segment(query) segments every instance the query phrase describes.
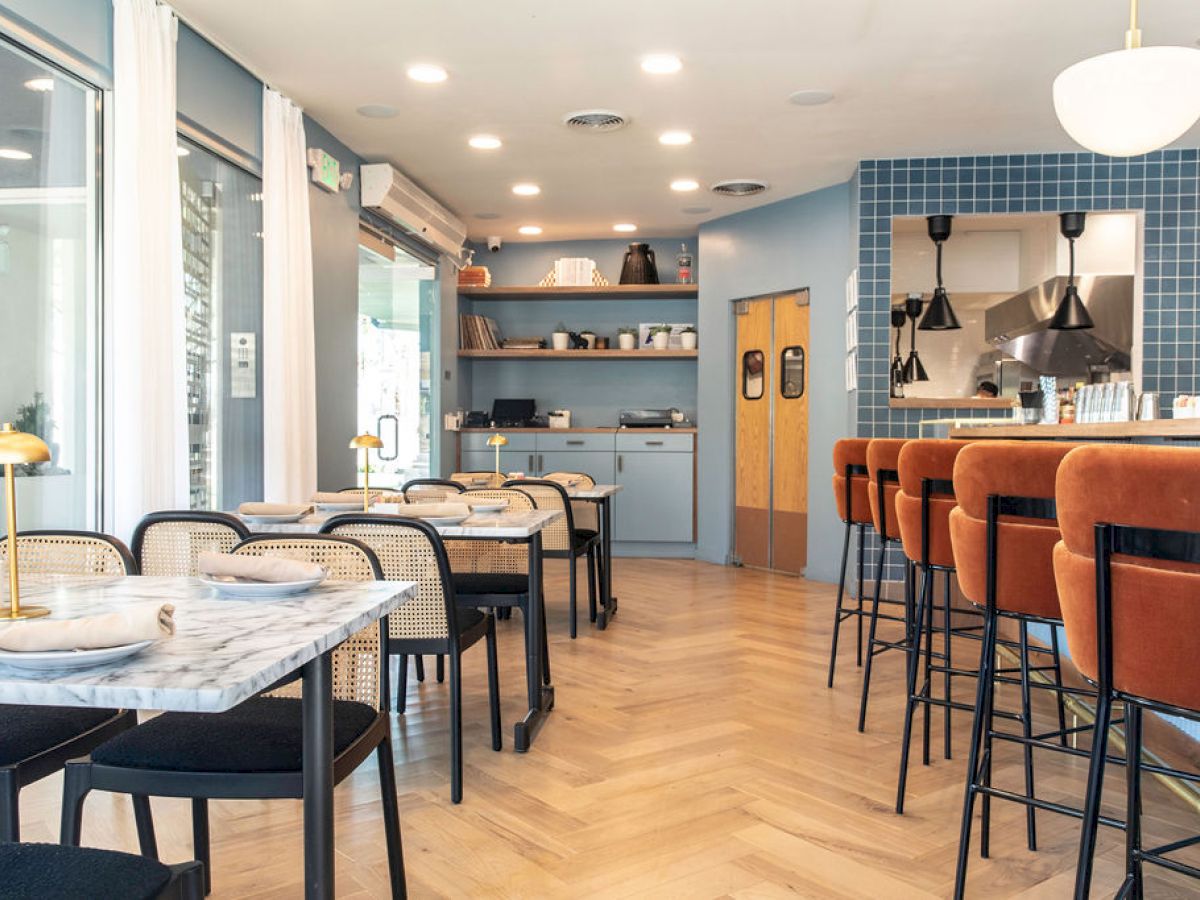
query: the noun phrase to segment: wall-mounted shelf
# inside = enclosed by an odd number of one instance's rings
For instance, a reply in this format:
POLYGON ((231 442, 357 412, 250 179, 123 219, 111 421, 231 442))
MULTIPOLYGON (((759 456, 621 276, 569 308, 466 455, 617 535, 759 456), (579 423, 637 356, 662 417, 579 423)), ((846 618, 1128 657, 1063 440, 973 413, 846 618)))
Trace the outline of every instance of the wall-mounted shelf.
POLYGON ((562 287, 520 287, 506 286, 482 287, 459 287, 460 296, 476 300, 564 300, 577 299, 600 300, 670 300, 698 298, 698 284, 661 284, 657 285, 625 285, 562 287))
POLYGON ((677 360, 698 358, 698 350, 622 350, 618 349, 602 350, 458 350, 459 358, 486 359, 527 359, 567 359, 584 361, 614 359, 649 360, 677 360))

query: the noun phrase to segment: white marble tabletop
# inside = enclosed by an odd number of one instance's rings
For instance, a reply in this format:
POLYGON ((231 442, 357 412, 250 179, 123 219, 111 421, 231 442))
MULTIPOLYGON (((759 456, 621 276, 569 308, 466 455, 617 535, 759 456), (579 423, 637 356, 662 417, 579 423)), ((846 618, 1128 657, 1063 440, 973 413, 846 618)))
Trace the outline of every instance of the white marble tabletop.
MULTIPOLYGON (((51 618, 69 618, 108 612, 135 603, 166 602, 175 605, 176 633, 121 661, 80 670, 24 671, 0 665, 0 703, 207 712, 221 712, 247 699, 402 605, 417 593, 413 582, 328 582, 304 594, 279 600, 253 601, 222 599, 199 579, 154 577, 42 577, 22 579, 22 601, 49 607, 51 618)), ((23 627, 19 622, 3 627, 23 627)))
MULTIPOLYGON (((543 530, 553 521, 564 514, 560 510, 533 510, 517 512, 474 513, 458 525, 435 525, 442 538, 473 538, 523 540, 543 530)), ((328 519, 341 513, 328 513, 322 512, 309 515, 295 523, 269 524, 246 522, 247 527, 254 533, 316 533, 328 519)), ((390 510, 377 510, 373 506, 372 514, 386 515, 392 514, 390 510)))
POLYGON ((596 484, 591 487, 574 486, 570 487, 564 486, 567 494, 571 499, 588 500, 597 500, 610 497, 623 490, 623 486, 616 484, 596 484))

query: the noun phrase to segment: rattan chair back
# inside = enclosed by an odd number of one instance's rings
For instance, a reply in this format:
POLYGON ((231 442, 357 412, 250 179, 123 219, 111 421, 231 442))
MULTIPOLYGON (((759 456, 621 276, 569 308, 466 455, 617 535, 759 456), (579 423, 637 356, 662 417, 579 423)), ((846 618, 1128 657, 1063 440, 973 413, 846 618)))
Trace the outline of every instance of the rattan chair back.
POLYGON ((236 545, 250 535, 249 530, 239 518, 230 514, 210 511, 181 511, 156 512, 146 516, 135 529, 132 542, 132 551, 141 574, 151 576, 190 577, 198 575, 198 557, 203 552, 230 553, 236 545))
POLYGON ((462 485, 452 480, 435 478, 420 478, 411 480, 405 483, 401 490, 404 497, 408 502, 444 502, 455 499, 456 495, 461 494, 465 489, 462 485))
MULTIPOLYGON (((332 581, 369 581, 382 579, 380 563, 368 546, 350 538, 321 534, 315 535, 255 535, 237 545, 232 552, 237 555, 282 557, 319 564, 328 570, 332 581)), ((335 699, 361 702, 381 710, 384 699, 382 684, 383 663, 379 624, 372 624, 349 638, 337 647, 332 654, 333 694, 335 699)), ((267 694, 279 697, 300 697, 302 681, 296 680, 267 694)))
POLYGON ((460 484, 468 490, 489 488, 494 489, 500 488, 508 478, 506 474, 487 471, 470 471, 452 473, 449 480, 460 484))
MULTIPOLYGON (((21 573, 31 575, 101 576, 121 576, 139 574, 133 555, 125 544, 113 536, 96 532, 56 530, 18 531, 17 540, 18 565, 21 573)), ((7 566, 8 558, 7 539, 0 542, 0 566, 7 566)))
MULTIPOLYGON (((452 572, 461 573, 528 574, 528 551, 524 545, 499 541, 446 539, 444 543, 452 572)), ((506 512, 528 512, 537 508, 533 499, 521 490, 500 488, 469 490, 463 495, 464 499, 487 500, 503 500, 507 502, 506 512)))
MULTIPOLYGON (((574 518, 574 527, 579 530, 588 530, 599 532, 600 528, 599 519, 599 511, 595 503, 585 500, 571 500, 571 506, 574 518)), ((579 472, 553 472, 544 476, 544 480, 563 483, 575 482, 579 487, 594 488, 597 481, 587 473, 579 472)))
POLYGON ((542 532, 542 549, 551 552, 566 552, 571 550, 573 546, 574 519, 571 505, 564 488, 559 483, 543 480, 519 480, 506 483, 506 487, 512 488, 519 484, 521 491, 531 496, 539 510, 559 511, 564 514, 550 522, 542 532))

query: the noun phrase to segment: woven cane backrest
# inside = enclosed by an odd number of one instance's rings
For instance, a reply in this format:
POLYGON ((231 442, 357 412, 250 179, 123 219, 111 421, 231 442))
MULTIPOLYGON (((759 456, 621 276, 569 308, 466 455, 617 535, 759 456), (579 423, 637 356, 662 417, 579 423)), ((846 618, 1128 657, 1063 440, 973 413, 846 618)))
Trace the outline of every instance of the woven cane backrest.
MULTIPOLYGON (((460 573, 528 574, 528 551, 525 545, 499 541, 446 539, 445 544, 452 572, 460 573)), ((533 511, 536 507, 531 497, 519 490, 498 488, 469 490, 462 497, 467 500, 507 500, 506 512, 520 512, 533 511)))
MULTIPOLYGON (((571 500, 575 529, 599 532, 599 511, 596 503, 585 500, 571 500)), ((544 480, 552 481, 566 485, 573 482, 579 487, 593 488, 596 483, 594 478, 586 473, 578 472, 553 472, 544 476, 544 480)))
POLYGON ((488 471, 475 471, 473 472, 460 472, 452 473, 449 480, 460 484, 465 488, 470 490, 479 489, 496 489, 501 487, 507 479, 507 475, 488 471))
MULTIPOLYGON (((63 531, 38 531, 17 534, 18 567, 23 574, 36 575, 100 576, 123 576, 137 573, 130 551, 118 539, 100 533, 63 531)), ((8 561, 8 549, 6 540, 0 543, 0 566, 6 566, 8 561)))
MULTIPOLYGON (((233 552, 237 555, 282 557, 322 565, 328 570, 330 581, 372 581, 377 579, 376 563, 370 550, 355 543, 324 536, 282 535, 253 538, 237 546, 233 552)), ((374 623, 345 640, 332 653, 333 695, 335 699, 356 701, 381 709, 381 665, 380 626, 374 623)), ((302 681, 296 680, 268 694, 277 697, 300 697, 302 681)))
MULTIPOLYGON (((405 503, 404 495, 389 488, 379 487, 381 488, 371 487, 369 491, 370 495, 375 498, 373 502, 382 503, 405 503)), ((361 502, 365 488, 346 488, 337 493, 347 495, 348 501, 357 498, 361 502)))
POLYGON ((563 490, 559 485, 535 481, 522 481, 520 490, 531 496, 539 510, 558 511, 564 513, 548 524, 542 532, 542 546, 544 550, 557 552, 570 550, 573 545, 572 531, 574 526, 572 512, 563 490))
POLYGON ((454 481, 442 479, 415 479, 406 483, 402 488, 402 492, 407 501, 412 503, 429 502, 441 503, 454 500, 464 489, 462 485, 454 481))
POLYGON ((134 550, 141 574, 151 576, 190 577, 198 575, 198 556, 205 552, 230 553, 236 544, 248 536, 248 530, 235 519, 219 514, 190 516, 181 512, 163 520, 151 515, 140 524, 134 539, 134 550))
POLYGON ((447 601, 444 577, 448 580, 449 574, 443 570, 435 542, 441 539, 409 523, 352 521, 342 525, 332 521, 329 533, 356 539, 371 548, 379 560, 385 579, 417 582, 418 595, 388 617, 389 636, 394 639, 433 639, 448 638, 450 633, 450 618, 455 614, 447 601))

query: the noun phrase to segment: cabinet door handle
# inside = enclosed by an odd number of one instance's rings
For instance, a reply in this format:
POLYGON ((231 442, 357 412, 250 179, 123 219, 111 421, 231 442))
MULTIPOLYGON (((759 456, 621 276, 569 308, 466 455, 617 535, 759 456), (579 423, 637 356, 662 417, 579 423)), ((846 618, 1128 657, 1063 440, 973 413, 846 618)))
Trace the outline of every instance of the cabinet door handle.
POLYGON ((653 441, 647 440, 645 443, 646 446, 663 446, 665 442, 661 440, 653 441))
POLYGON ((582 446, 585 442, 582 440, 569 440, 565 442, 569 446, 582 446))
POLYGON ((541 472, 543 467, 543 455, 539 453, 537 456, 538 463, 537 468, 538 472, 541 472))
POLYGON ((623 455, 618 454, 617 459, 617 469, 618 473, 623 472, 623 455))
POLYGON ((528 468, 527 466, 529 472, 533 472, 534 468, 534 456, 531 452, 528 457, 528 468))

